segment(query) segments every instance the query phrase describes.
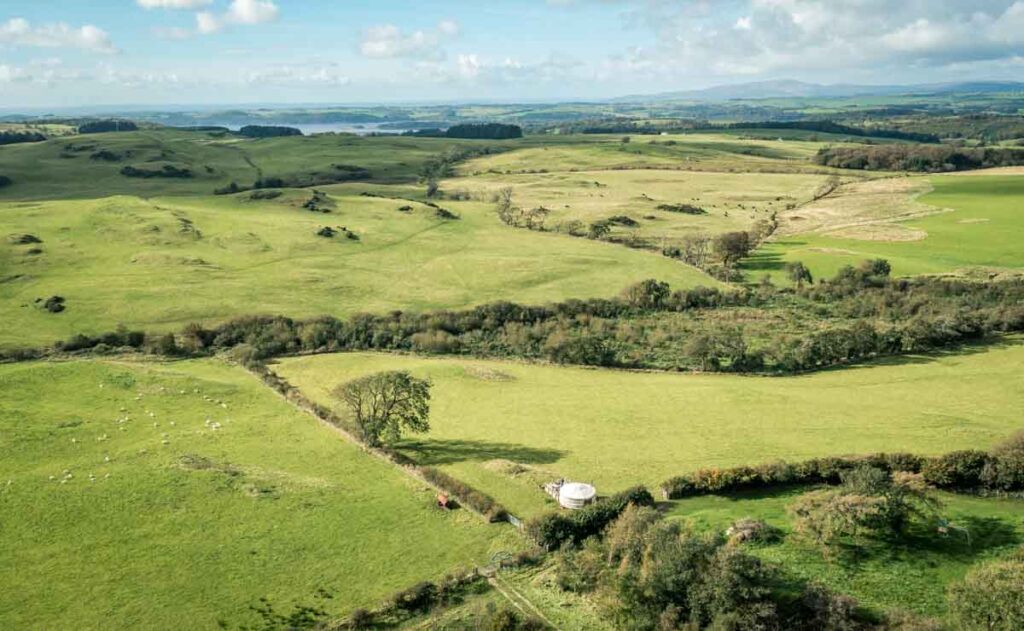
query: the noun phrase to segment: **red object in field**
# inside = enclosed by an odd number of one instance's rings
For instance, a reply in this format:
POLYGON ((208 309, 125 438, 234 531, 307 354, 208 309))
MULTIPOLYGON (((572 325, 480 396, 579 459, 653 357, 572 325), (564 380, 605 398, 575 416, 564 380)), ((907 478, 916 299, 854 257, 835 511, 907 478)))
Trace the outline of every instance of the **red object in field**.
POLYGON ((445 509, 449 508, 449 498, 447 494, 439 493, 437 496, 437 505, 441 508, 445 508, 445 509))

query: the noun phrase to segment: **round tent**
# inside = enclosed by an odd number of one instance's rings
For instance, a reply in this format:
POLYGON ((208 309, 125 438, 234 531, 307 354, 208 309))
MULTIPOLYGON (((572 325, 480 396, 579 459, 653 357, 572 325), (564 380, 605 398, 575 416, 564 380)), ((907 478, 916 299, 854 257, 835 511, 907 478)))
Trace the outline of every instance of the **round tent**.
POLYGON ((561 485, 559 489, 558 501, 561 506, 571 509, 579 509, 594 501, 597 495, 595 487, 589 484, 576 482, 568 482, 561 485))

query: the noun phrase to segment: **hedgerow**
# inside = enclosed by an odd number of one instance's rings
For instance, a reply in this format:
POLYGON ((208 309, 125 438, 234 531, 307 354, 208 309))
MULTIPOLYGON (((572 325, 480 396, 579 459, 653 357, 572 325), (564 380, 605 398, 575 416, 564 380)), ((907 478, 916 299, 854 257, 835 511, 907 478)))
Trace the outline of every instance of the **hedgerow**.
MULTIPOLYGON (((1024 490, 1024 448, 1018 447, 990 453, 973 450, 956 451, 932 457, 903 453, 890 453, 816 458, 792 463, 780 461, 753 466, 743 466, 728 468, 707 468, 671 478, 662 483, 661 489, 664 499, 674 499, 711 494, 719 494, 754 489, 763 489, 791 485, 839 484, 843 473, 864 466, 869 466, 889 472, 920 473, 926 483, 937 488, 953 491, 1009 492, 1024 490)), ((1013 439, 1024 443, 1020 438, 1013 439)))

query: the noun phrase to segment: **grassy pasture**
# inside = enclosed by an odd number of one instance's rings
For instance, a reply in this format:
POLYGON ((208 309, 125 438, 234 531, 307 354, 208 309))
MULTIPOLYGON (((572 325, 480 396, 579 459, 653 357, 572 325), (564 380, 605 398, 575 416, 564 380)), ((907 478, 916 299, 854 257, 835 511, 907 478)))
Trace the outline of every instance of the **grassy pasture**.
POLYGON ((13 180, 15 184, 0 190, 0 200, 59 200, 96 198, 114 195, 135 195, 146 197, 165 195, 207 195, 233 181, 247 186, 262 176, 284 176, 314 172, 330 172, 335 164, 360 166, 369 170, 373 181, 386 183, 415 182, 423 163, 435 155, 457 147, 501 147, 502 143, 442 139, 337 135, 251 139, 229 136, 219 137, 203 132, 158 129, 133 132, 82 135, 46 141, 0 147, 0 172, 13 180), (119 170, 128 165, 144 169, 155 169, 167 165, 191 169, 193 178, 134 178, 121 175, 119 170), (94 159, 93 155, 102 149, 122 157, 117 161, 94 159))
POLYGON ((248 607, 266 596, 280 613, 289 613, 295 604, 314 605, 336 616, 358 606, 371 606, 386 595, 420 580, 436 578, 455 567, 486 563, 493 551, 517 548, 519 539, 506 527, 485 524, 464 512, 444 513, 433 508, 433 493, 285 403, 245 372, 211 360, 156 364, 85 361, 0 366, 0 540, 0 626, 4 628, 147 629, 236 627, 259 621, 248 607))
MULTIPOLYGON (((76 332, 93 333, 111 329, 120 323, 149 330, 177 329, 189 321, 216 321, 243 314, 268 313, 299 317, 397 309, 459 308, 501 299, 538 303, 574 297, 607 296, 634 282, 654 276, 680 286, 715 283, 699 271, 656 254, 554 234, 540 234, 506 227, 496 219, 489 203, 443 202, 462 216, 458 221, 436 219, 432 208, 402 200, 358 196, 364 185, 331 187, 335 209, 326 215, 301 209, 309 191, 290 191, 273 201, 252 201, 248 195, 181 198, 114 197, 79 201, 0 203, 0 316, 6 324, 0 333, 0 345, 48 343, 76 332), (34 300, 58 294, 67 298, 67 311, 53 315, 35 306, 34 300), (360 241, 316 236, 322 226, 344 226, 358 234, 360 241), (43 240, 41 244, 14 244, 7 237, 29 233, 43 240), (414 208, 409 213, 397 210, 406 204, 414 208)), ((374 190, 395 190, 409 194, 400 187, 377 186, 374 190)))
POLYGON ((738 518, 755 517, 783 530, 787 537, 781 543, 749 548, 758 556, 782 566, 787 575, 801 580, 821 582, 836 591, 854 596, 862 605, 877 611, 898 610, 939 617, 945 614, 945 590, 947 585, 962 578, 971 565, 1009 552, 1024 541, 1024 499, 979 498, 939 492, 943 517, 971 532, 970 546, 960 537, 938 538, 929 532, 913 532, 906 542, 892 546, 868 546, 860 557, 824 559, 820 550, 792 536, 792 525, 785 508, 807 489, 794 489, 775 493, 740 493, 728 496, 710 496, 674 501, 667 518, 683 520, 702 530, 723 531, 738 518))
POLYGON ((973 348, 961 354, 911 358, 802 376, 781 378, 624 372, 464 359, 436 359, 380 354, 336 354, 282 360, 276 370, 319 402, 338 405, 328 396, 332 386, 364 374, 389 369, 405 369, 434 380, 433 429, 428 436, 405 445, 412 457, 438 465, 493 494, 517 514, 532 515, 548 505, 536 483, 561 476, 595 482, 601 491, 612 492, 636 483, 656 485, 669 476, 707 466, 726 466, 836 454, 905 450, 928 454, 969 447, 986 448, 1021 426, 1024 386, 1018 376, 1024 349, 1018 338, 999 346, 973 348))
POLYGON ((826 176, 809 174, 741 173, 633 169, 500 175, 490 173, 444 181, 443 188, 448 191, 468 190, 481 199, 488 199, 505 187, 513 187, 515 204, 527 209, 542 206, 551 210, 546 225, 551 228, 569 220, 578 220, 585 224, 621 215, 631 217, 639 226, 613 226, 612 235, 635 234, 657 245, 677 243, 684 235, 701 232, 710 234, 749 229, 757 219, 768 219, 773 212, 784 212, 787 206, 808 202, 824 181, 826 176), (694 215, 658 210, 658 205, 687 203, 706 209, 707 215, 694 215))
POLYGON ((760 140, 734 137, 727 134, 684 134, 660 136, 632 136, 620 135, 536 136, 525 139, 515 151, 473 159, 459 166, 458 172, 463 175, 493 172, 502 174, 619 169, 662 169, 758 173, 832 173, 836 170, 811 164, 810 159, 825 143, 790 140, 760 140), (625 136, 630 136, 630 143, 621 142, 625 136))
POLYGON ((1020 246, 1024 236, 1024 179, 1018 175, 943 175, 929 178, 934 190, 917 198, 917 202, 934 208, 951 210, 900 222, 894 225, 899 234, 914 231, 925 234, 923 239, 906 241, 888 240, 885 231, 873 239, 845 238, 831 234, 792 234, 779 236, 763 246, 745 265, 754 278, 764 273, 780 274, 785 261, 803 261, 817 277, 832 276, 842 265, 855 264, 867 258, 886 258, 892 265, 894 274, 905 275, 967 272, 974 268, 992 268, 996 271, 1024 268, 1024 250, 1020 246))

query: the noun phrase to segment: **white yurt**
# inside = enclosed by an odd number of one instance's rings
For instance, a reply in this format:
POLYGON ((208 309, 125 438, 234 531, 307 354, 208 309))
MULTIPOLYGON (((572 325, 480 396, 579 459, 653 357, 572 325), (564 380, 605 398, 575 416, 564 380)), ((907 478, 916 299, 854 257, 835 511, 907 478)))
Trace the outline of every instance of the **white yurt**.
POLYGON ((593 502, 597 497, 596 489, 593 485, 577 482, 565 482, 559 487, 558 502, 562 507, 570 509, 579 509, 593 502))

